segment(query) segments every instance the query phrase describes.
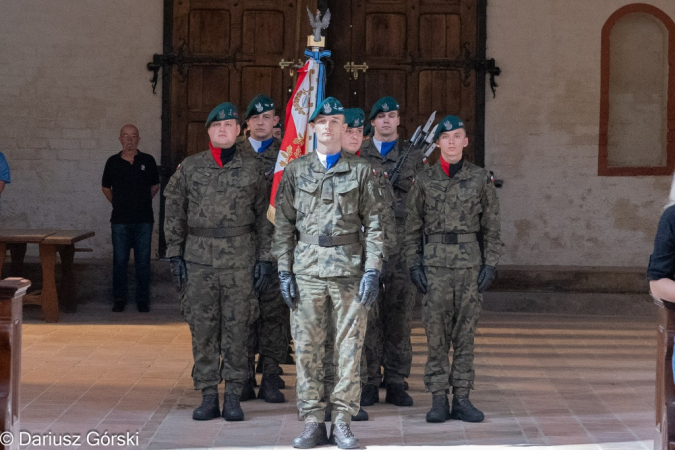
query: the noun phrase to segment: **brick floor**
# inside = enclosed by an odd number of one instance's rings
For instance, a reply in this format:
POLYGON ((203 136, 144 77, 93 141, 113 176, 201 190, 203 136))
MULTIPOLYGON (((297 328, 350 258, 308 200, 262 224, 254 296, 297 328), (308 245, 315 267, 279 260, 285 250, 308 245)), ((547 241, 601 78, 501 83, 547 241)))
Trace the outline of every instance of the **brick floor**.
MULTIPOLYGON (((393 447, 451 446, 455 448, 490 449, 518 446, 563 450, 630 449, 652 449, 654 436, 655 320, 649 317, 566 316, 485 313, 480 321, 476 342, 476 387, 471 400, 486 413, 486 420, 478 425, 452 421, 441 424, 426 424, 425 415, 431 405, 431 396, 423 391, 422 375, 426 358, 426 339, 420 323, 416 321, 412 337, 414 353, 413 372, 409 381, 415 407, 401 408, 382 403, 367 408, 371 421, 354 423, 352 428, 364 448, 393 447)), ((85 443, 89 431, 137 434, 139 446, 127 447, 150 449, 263 447, 287 448, 302 428, 295 409, 294 366, 284 366, 287 403, 276 405, 257 400, 243 403, 247 421, 232 424, 222 420, 192 422, 191 411, 200 403, 200 394, 192 389, 190 334, 177 309, 162 304, 147 315, 130 310, 118 315, 102 305, 83 305, 76 314, 62 314, 59 324, 47 324, 39 320, 39 311, 27 306, 23 334, 21 429, 34 436, 40 434, 52 439, 51 445, 30 445, 22 448, 102 448, 85 443), (58 446, 56 438, 80 433, 83 446, 58 446)))

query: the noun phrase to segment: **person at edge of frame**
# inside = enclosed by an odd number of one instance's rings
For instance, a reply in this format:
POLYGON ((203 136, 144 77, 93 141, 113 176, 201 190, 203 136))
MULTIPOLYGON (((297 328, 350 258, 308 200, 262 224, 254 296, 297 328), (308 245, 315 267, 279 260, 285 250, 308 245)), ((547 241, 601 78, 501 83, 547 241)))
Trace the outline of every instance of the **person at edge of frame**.
MULTIPOLYGON (((659 221, 654 241, 654 248, 649 260, 647 275, 649 282, 650 294, 655 298, 675 303, 675 184, 675 177, 674 175, 670 193, 669 200, 664 209, 659 221)), ((672 364, 675 382, 675 352, 672 359, 672 364)))
POLYGON ((266 217, 269 201, 269 191, 254 156, 238 150, 235 141, 240 131, 237 108, 227 101, 212 109, 205 123, 210 140, 209 149, 186 158, 168 182, 165 191, 165 232, 167 247, 166 254, 170 259, 172 276, 181 300, 181 311, 191 330, 194 364, 192 374, 195 390, 202 391, 202 403, 193 412, 193 420, 211 420, 221 415, 227 421, 245 420, 240 401, 244 383, 249 376, 246 339, 251 324, 259 317, 258 296, 265 292, 271 280, 271 242, 272 226, 266 217), (219 408, 218 386, 222 380, 226 382, 222 415, 219 408))
POLYGON ((485 416, 469 401, 469 394, 474 385, 474 336, 482 305, 482 294, 494 280, 501 249, 499 204, 492 175, 486 170, 470 163, 463 158, 463 151, 469 143, 463 121, 455 116, 446 116, 438 125, 433 139, 440 149, 440 161, 417 175, 408 198, 404 250, 413 283, 423 295, 423 318, 428 344, 428 354, 424 378, 426 391, 432 392, 432 407, 426 416, 427 422, 438 423, 451 419, 469 422, 481 422, 485 416), (481 254, 477 233, 483 233, 485 255, 481 254), (447 395, 451 386, 453 395, 451 412, 447 395), (454 349, 451 367, 448 354, 451 348, 454 349))
POLYGON ((377 299, 383 254, 383 234, 380 215, 382 201, 379 188, 371 167, 366 161, 341 150, 341 136, 347 128, 342 105, 335 98, 329 97, 319 104, 310 117, 311 131, 316 133, 317 150, 292 161, 285 168, 276 198, 276 222, 273 250, 278 262, 282 296, 291 309, 291 322, 295 351, 297 375, 296 389, 299 415, 306 422, 303 431, 293 442, 295 448, 310 448, 330 442, 341 448, 359 448, 359 443, 350 428, 351 418, 359 412, 360 386, 359 368, 367 321, 367 311, 377 299), (334 348, 338 351, 334 390, 327 396, 324 392, 324 359, 327 334, 330 327, 334 330, 334 348), (328 440, 325 423, 326 398, 332 406, 332 425, 328 440))

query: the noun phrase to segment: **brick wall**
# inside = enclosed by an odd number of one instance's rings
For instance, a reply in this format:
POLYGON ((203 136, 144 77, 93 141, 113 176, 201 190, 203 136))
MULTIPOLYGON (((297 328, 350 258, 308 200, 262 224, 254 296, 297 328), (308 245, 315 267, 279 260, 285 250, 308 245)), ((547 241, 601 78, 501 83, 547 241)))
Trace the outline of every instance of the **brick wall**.
MULTIPOLYGON (((614 0, 493 0, 488 3, 488 57, 494 57, 502 70, 496 98, 487 97, 486 134, 486 163, 505 184, 500 191, 503 235, 506 247, 502 262, 508 264, 535 265, 647 266, 657 223, 668 196, 671 180, 669 176, 601 177, 597 176, 600 91, 601 28, 611 13, 631 2, 614 0)), ((651 0, 645 2, 659 8, 675 19, 675 2, 668 0, 651 0)))
MULTIPOLYGON (((12 181, 3 194, 0 227, 54 227, 95 230, 97 236, 84 244, 95 249, 94 257, 108 257, 111 253, 109 222, 111 207, 101 192, 101 176, 106 159, 121 148, 118 138, 121 125, 132 123, 139 127, 141 138, 139 149, 152 155, 160 162, 161 94, 153 95, 146 66, 153 53, 162 53, 163 2, 159 0, 122 0, 100 1, 66 0, 4 0, 0 17, 0 108, 0 151, 4 152, 10 164, 12 181)), ((155 199, 155 213, 158 213, 158 199, 155 199)))

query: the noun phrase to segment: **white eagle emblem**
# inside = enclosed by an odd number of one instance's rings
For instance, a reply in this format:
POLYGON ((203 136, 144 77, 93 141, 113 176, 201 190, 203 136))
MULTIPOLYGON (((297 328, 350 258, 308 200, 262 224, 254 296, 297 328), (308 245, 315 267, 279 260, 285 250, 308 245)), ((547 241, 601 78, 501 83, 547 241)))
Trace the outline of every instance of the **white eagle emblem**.
POLYGON ((218 118, 221 120, 223 120, 225 117, 226 116, 225 111, 224 109, 221 109, 218 114, 218 118))
POLYGON ((452 130, 452 124, 448 121, 447 120, 444 124, 444 126, 447 130, 448 131, 452 130))
POLYGON ((330 114, 332 110, 330 103, 326 103, 323 108, 325 113, 328 114, 330 114))
POLYGON ((382 106, 382 111, 387 112, 389 111, 389 107, 385 102, 382 106))
POLYGON ((264 111, 263 110, 263 106, 259 103, 258 102, 255 106, 257 111, 260 112, 264 111))

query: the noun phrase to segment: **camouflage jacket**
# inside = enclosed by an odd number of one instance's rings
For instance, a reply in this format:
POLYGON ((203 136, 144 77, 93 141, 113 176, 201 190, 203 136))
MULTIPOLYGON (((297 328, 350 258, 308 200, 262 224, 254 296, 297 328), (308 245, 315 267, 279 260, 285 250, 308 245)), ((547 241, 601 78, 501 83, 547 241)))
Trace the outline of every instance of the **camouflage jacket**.
MULTIPOLYGON (((397 186, 393 189, 395 202, 393 206, 396 219, 396 226, 399 232, 402 233, 406 211, 405 207, 407 196, 411 188, 414 177, 424 167, 423 160, 423 155, 421 151, 412 149, 402 167, 397 186)), ((388 176, 394 169, 400 156, 402 156, 405 144, 400 138, 392 149, 383 159, 372 138, 363 142, 360 153, 360 156, 366 159, 372 166, 377 168, 381 167, 388 176)))
POLYGON ((379 188, 371 167, 365 160, 343 151, 338 163, 327 171, 314 152, 294 160, 285 168, 275 201, 276 211, 276 222, 273 251, 278 260, 279 271, 289 271, 297 274, 323 277, 360 276, 364 267, 380 270, 383 256, 383 234, 380 214, 382 201, 379 188), (365 237, 365 256, 361 241, 342 246, 324 247, 297 241, 298 233, 335 236, 358 233, 363 230, 365 237))
POLYGON ((261 153, 256 153, 247 137, 241 136, 236 141, 237 148, 248 155, 253 155, 260 165, 260 170, 268 184, 268 189, 271 190, 272 180, 281 142, 275 138, 269 148, 261 153))
POLYGON ((188 261, 220 268, 252 268, 257 260, 271 261, 271 244, 272 226, 266 217, 269 201, 269 192, 254 157, 238 150, 232 160, 221 168, 214 160, 209 150, 186 158, 168 183, 164 191, 166 199, 164 228, 167 245, 167 257, 182 256, 188 261), (254 232, 234 237, 219 238, 193 236, 188 233, 189 227, 204 228, 228 228, 252 225, 254 232))
POLYGON ((420 172, 416 178, 408 199, 404 245, 404 252, 409 266, 420 265, 453 268, 465 268, 478 266, 483 263, 478 241, 457 244, 427 243, 421 246, 423 233, 427 235, 439 233, 475 233, 482 232, 485 250, 485 264, 495 266, 498 262, 503 244, 500 237, 500 227, 499 204, 494 184, 488 171, 464 160, 461 170, 453 178, 448 177, 439 163, 420 172))
POLYGON ((394 189, 389 181, 381 164, 376 161, 370 162, 379 187, 382 199, 381 210, 381 220, 384 236, 384 245, 383 252, 385 262, 392 255, 399 254, 402 250, 399 245, 402 240, 398 239, 396 228, 396 222, 394 210, 395 198, 394 189))

